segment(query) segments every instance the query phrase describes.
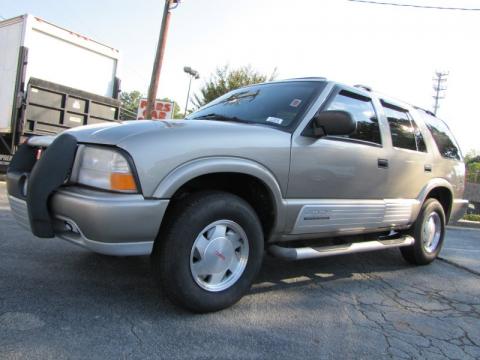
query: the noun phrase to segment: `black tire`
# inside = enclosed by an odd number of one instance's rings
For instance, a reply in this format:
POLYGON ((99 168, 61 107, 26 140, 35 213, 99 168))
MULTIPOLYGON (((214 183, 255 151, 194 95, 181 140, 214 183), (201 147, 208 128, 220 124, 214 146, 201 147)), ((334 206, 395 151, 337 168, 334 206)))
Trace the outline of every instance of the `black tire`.
POLYGON ((154 274, 168 298, 174 303, 194 312, 201 313, 218 311, 234 304, 249 290, 261 266, 264 247, 262 227, 256 213, 250 205, 241 198, 231 193, 216 191, 194 193, 178 201, 168 215, 157 240, 151 257, 154 274), (238 279, 231 286, 224 290, 215 292, 206 290, 199 285, 192 274, 191 263, 192 248, 196 239, 206 226, 220 220, 226 220, 234 222, 242 228, 248 239, 248 256, 245 268, 238 279))
POLYGON ((444 242, 446 219, 444 210, 441 204, 436 199, 430 198, 425 201, 415 222, 409 230, 408 234, 415 238, 415 242, 413 246, 399 248, 405 260, 410 263, 416 265, 426 265, 432 262, 437 257, 440 252, 444 242), (436 246, 429 252, 425 243, 425 235, 423 229, 431 215, 435 213, 437 214, 440 221, 439 225, 440 235, 436 246))

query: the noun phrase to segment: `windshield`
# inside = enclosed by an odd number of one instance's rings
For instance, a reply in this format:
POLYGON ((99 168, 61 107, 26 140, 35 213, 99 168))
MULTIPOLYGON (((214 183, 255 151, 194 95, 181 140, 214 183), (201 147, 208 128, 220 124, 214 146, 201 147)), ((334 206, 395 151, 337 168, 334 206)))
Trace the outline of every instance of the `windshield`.
POLYGON ((255 123, 285 128, 292 127, 303 114, 310 104, 324 87, 326 82, 314 81, 291 81, 293 82, 271 83, 250 86, 232 91, 218 98, 187 117, 187 120, 207 119, 221 121, 231 121, 255 123))

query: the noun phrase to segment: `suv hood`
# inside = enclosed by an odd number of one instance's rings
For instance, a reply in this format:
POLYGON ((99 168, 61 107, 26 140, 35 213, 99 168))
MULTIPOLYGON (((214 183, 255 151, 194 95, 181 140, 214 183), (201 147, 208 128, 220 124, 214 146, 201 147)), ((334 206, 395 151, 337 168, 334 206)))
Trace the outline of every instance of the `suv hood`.
POLYGON ((146 196, 151 196, 159 182, 163 178, 174 169, 195 159, 217 157, 230 157, 246 159, 263 165, 284 180, 279 185, 285 189, 289 166, 291 134, 272 127, 261 125, 208 120, 188 120, 154 121, 145 121, 131 121, 119 124, 115 123, 81 127, 67 131, 75 137, 79 143, 114 145, 127 151, 131 156, 136 166, 143 191, 146 196))
POLYGON ((78 142, 91 143, 110 145, 117 145, 124 140, 130 137, 139 135, 146 132, 158 131, 166 126, 163 121, 136 120, 134 121, 127 121, 119 123, 104 123, 73 128, 66 132, 77 138, 78 142))
POLYGON ((267 126, 254 124, 239 123, 224 121, 202 120, 176 120, 164 121, 142 120, 136 120, 119 123, 107 123, 84 126, 71 129, 66 132, 75 137, 79 143, 86 143, 122 146, 132 143, 139 142, 143 142, 148 139, 155 138, 159 141, 162 139, 174 137, 178 142, 188 141, 190 136, 204 136, 205 139, 220 136, 224 139, 226 137, 236 137, 239 132, 245 135, 249 133, 262 134, 281 134, 285 135, 289 134, 283 131, 267 126))

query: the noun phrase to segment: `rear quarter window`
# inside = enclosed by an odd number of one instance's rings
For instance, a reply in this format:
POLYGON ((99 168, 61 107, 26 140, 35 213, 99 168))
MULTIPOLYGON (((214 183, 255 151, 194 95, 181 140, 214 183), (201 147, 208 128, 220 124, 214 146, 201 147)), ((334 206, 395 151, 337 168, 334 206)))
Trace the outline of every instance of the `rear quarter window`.
POLYGON ((442 157, 447 158, 445 159, 461 160, 461 153, 458 144, 457 144, 453 135, 448 126, 441 120, 429 114, 425 113, 424 114, 425 123, 431 134, 442 157))

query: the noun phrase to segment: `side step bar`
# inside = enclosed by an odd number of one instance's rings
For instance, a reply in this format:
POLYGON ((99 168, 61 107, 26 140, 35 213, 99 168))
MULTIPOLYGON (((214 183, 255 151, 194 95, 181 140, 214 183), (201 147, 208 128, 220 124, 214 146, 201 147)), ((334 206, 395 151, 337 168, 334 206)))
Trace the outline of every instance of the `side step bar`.
POLYGON ((365 252, 401 247, 413 245, 415 240, 410 236, 404 236, 399 238, 391 240, 378 240, 331 246, 317 247, 304 247, 298 248, 284 247, 277 245, 270 246, 268 250, 273 256, 288 260, 296 260, 325 257, 336 255, 350 254, 354 253, 365 252))

